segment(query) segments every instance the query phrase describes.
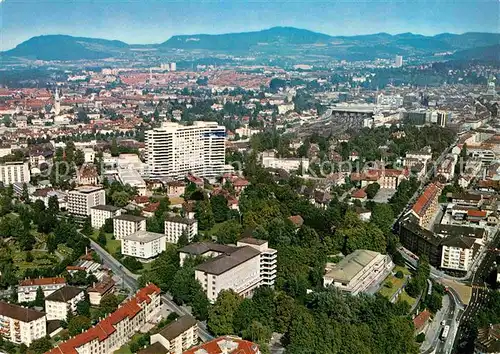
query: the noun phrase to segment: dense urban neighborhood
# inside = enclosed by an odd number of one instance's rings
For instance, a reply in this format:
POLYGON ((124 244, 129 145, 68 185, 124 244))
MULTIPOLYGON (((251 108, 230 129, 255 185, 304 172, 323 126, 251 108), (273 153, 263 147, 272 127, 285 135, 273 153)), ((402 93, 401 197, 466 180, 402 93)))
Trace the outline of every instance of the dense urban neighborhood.
MULTIPOLYGON (((500 353, 500 127, 496 81, 500 76, 499 57, 470 57, 475 49, 456 44, 469 41, 456 37, 451 53, 413 47, 396 55, 328 57, 319 46, 309 52, 305 44, 321 42, 320 33, 301 34, 303 43, 284 42, 305 30, 275 27, 265 36, 271 43, 277 30, 286 57, 255 50, 265 31, 194 39, 190 46, 169 40, 163 49, 152 46, 138 49, 116 43, 105 53, 76 43, 73 36, 46 36, 34 38, 1 55, 0 98, 0 351, 7 353, 179 354, 438 353, 500 353), (248 58, 225 49, 224 40, 241 50, 249 50, 248 58)), ((498 43, 499 35, 475 34, 482 47, 498 43)), ((109 46, 111 41, 80 39, 81 43, 109 46)))

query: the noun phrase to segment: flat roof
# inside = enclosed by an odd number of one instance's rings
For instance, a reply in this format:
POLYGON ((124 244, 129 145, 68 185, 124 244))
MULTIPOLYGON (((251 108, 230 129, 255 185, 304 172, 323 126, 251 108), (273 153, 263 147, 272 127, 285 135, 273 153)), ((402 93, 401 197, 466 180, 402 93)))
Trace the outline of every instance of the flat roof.
POLYGON ((251 237, 246 237, 241 239, 237 242, 243 243, 256 245, 260 245, 259 246, 264 244, 268 241, 258 239, 251 237))
POLYGON ((74 190, 70 191, 70 193, 90 193, 102 190, 104 189, 102 187, 92 186, 81 186, 83 187, 79 187, 74 190))
POLYGON ((348 283, 361 271, 371 262, 378 256, 382 254, 377 252, 368 250, 357 250, 352 253, 348 255, 339 262, 329 271, 324 276, 335 281, 344 283, 348 283))
POLYGON ((260 255, 259 251, 250 246, 245 246, 240 248, 239 248, 230 254, 224 254, 214 258, 196 267, 196 270, 211 274, 218 275, 222 274, 239 265, 251 259, 260 255))
POLYGON ((129 221, 134 222, 139 222, 145 220, 146 220, 146 218, 141 216, 132 215, 128 214, 122 214, 118 216, 115 216, 113 219, 129 221))
POLYGON ((93 209, 107 211, 114 212, 120 210, 121 208, 111 205, 98 205, 90 208, 93 209))
POLYGON ((124 241, 125 240, 144 242, 150 242, 155 240, 166 236, 165 234, 149 232, 147 231, 141 230, 128 235, 123 237, 124 241))

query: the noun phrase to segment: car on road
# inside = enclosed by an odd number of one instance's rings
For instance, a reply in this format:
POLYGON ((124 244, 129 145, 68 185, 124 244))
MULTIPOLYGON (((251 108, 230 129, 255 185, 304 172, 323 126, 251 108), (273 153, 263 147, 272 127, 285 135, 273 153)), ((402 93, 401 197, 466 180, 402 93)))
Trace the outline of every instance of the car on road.
POLYGON ((441 321, 441 326, 445 326, 446 324, 446 320, 442 320, 444 321, 441 321))

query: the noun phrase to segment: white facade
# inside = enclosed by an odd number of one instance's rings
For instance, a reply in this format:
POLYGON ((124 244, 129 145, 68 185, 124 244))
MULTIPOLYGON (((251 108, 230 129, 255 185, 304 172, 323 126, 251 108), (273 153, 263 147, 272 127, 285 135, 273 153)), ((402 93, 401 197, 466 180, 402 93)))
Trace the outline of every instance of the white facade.
POLYGON ((302 172, 307 172, 309 169, 309 160, 306 158, 276 158, 273 150, 272 151, 264 152, 263 151, 261 159, 263 167, 268 168, 275 168, 282 169, 286 171, 293 171, 291 170, 297 171, 302 169, 302 172))
POLYGON ((396 55, 395 58, 395 67, 399 67, 398 68, 403 66, 403 57, 400 55, 396 55))
POLYGON ((28 346, 35 340, 46 336, 46 318, 44 313, 16 305, 3 302, 0 302, 0 335, 5 339, 11 342, 18 344, 22 343, 28 346))
POLYGON ((226 132, 225 127, 218 125, 214 122, 195 122, 190 126, 186 126, 175 123, 166 123, 161 127, 146 132, 146 158, 150 177, 167 177, 180 178, 185 177, 188 173, 207 178, 214 178, 222 174, 225 163, 225 138, 226 132))
POLYGON ((92 227, 96 229, 100 229, 105 223, 107 219, 110 219, 115 217, 121 215, 121 209, 110 205, 98 205, 91 208, 91 221, 92 227))
POLYGON ((36 300, 36 293, 39 287, 41 287, 45 297, 50 295, 57 290, 65 286, 66 282, 64 278, 42 278, 38 279, 29 279, 20 281, 17 291, 18 299, 19 302, 28 302, 36 300))
POLYGON ((45 300, 45 308, 46 316, 47 320, 62 320, 66 321, 69 312, 76 313, 77 308, 77 304, 85 298, 84 291, 78 288, 74 287, 65 287, 58 290, 49 296, 45 300))
POLYGON ((166 249, 166 236, 163 234, 148 232, 143 230, 124 236, 121 240, 121 253, 124 255, 142 259, 145 260, 155 257, 166 249))
POLYGON ((21 183, 30 183, 30 175, 29 166, 28 162, 8 162, 0 165, 0 181, 5 185, 16 183, 16 182, 21 183))
POLYGON ((472 264, 474 257, 474 252, 472 247, 473 241, 472 239, 472 243, 467 244, 460 242, 444 242, 442 247, 441 262, 441 268, 467 272, 472 264))
POLYGON ((138 216, 124 214, 113 218, 113 226, 114 230, 113 231, 114 235, 117 240, 123 239, 124 237, 132 234, 139 231, 146 231, 146 218, 138 216))
POLYGON ((260 252, 260 267, 261 283, 260 285, 273 287, 276 279, 277 269, 277 250, 268 247, 268 242, 257 240, 250 238, 245 238, 238 241, 237 244, 238 247, 248 246, 252 247, 260 252))
POLYGON ((91 215, 91 208, 95 206, 105 204, 105 189, 98 187, 81 187, 69 192, 68 197, 68 211, 72 214, 83 216, 87 216, 91 215))
POLYGON ((185 351, 198 343, 198 328, 196 320, 191 315, 185 315, 168 324, 168 325, 158 333, 152 335, 150 340, 151 344, 160 343, 165 349, 166 347, 168 353, 175 354, 181 354, 185 351))
POLYGON ((355 295, 366 290, 380 282, 387 276, 389 271, 393 269, 394 265, 390 256, 381 254, 377 252, 366 250, 357 250, 347 256, 338 263, 332 266, 323 277, 324 281, 324 286, 332 286, 355 295))
POLYGON ((167 217, 165 221, 165 233, 167 242, 177 244, 180 237, 182 236, 185 231, 189 242, 191 242, 198 232, 198 222, 194 219, 190 219, 178 217, 167 217))

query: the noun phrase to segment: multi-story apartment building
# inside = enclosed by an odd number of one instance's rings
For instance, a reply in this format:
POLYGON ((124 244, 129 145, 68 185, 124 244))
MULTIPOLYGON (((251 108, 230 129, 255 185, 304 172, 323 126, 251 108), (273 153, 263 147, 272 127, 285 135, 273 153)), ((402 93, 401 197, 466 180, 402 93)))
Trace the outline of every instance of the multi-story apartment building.
POLYGON ((121 215, 121 208, 110 205, 98 205, 91 208, 91 223, 93 228, 99 229, 105 224, 106 220, 111 219, 117 216, 121 215))
POLYGON ((0 334, 4 339, 17 344, 24 344, 28 346, 35 340, 46 336, 46 320, 45 313, 20 306, 0 301, 0 334))
POLYGON ((248 237, 241 239, 237 242, 237 246, 240 247, 249 246, 254 248, 260 252, 260 265, 261 285, 273 287, 276 279, 277 265, 277 250, 268 247, 268 242, 263 240, 248 237))
POLYGON ((361 173, 352 173, 350 177, 352 181, 356 182, 360 182, 362 188, 376 182, 380 185, 380 188, 387 189, 396 189, 403 179, 407 179, 409 175, 409 171, 406 169, 402 170, 392 169, 369 169, 361 173))
POLYGON ((243 297, 247 297, 251 296, 256 288, 262 285, 273 286, 276 274, 275 250, 268 248, 267 242, 253 239, 245 239, 239 243, 240 247, 221 245, 210 243, 198 243, 189 245, 179 250, 181 263, 182 265, 188 256, 202 256, 215 257, 197 266, 195 270, 195 277, 200 282, 210 301, 214 302, 221 290, 231 289, 243 297))
POLYGON ((151 345, 148 349, 148 352, 153 353, 158 353, 181 354, 186 350, 198 343, 198 328, 196 319, 189 315, 184 315, 169 324, 159 332, 152 335, 150 339, 151 345))
POLYGON ((121 253, 124 255, 130 256, 144 260, 147 260, 157 256, 166 249, 166 237, 164 234, 149 232, 144 230, 140 230, 131 234, 123 236, 121 239, 121 253))
POLYGON ((20 183, 30 183, 30 173, 29 166, 28 162, 24 162, 7 162, 0 165, 0 181, 5 185, 9 185, 17 182, 20 183))
POLYGON ((476 239, 468 237, 457 236, 444 239, 442 243, 441 268, 458 271, 466 272, 469 270, 474 258, 474 246, 476 239))
POLYGON ((165 220, 165 233, 167 242, 176 244, 183 233, 185 233, 190 243, 198 232, 198 222, 194 219, 183 218, 178 216, 168 217, 165 220))
POLYGON ((332 286, 355 295, 366 290, 382 281, 394 267, 394 265, 390 256, 381 254, 377 252, 366 250, 356 250, 334 265, 328 270, 324 276, 324 286, 332 286))
POLYGON ((46 316, 47 320, 62 320, 66 321, 68 317, 69 312, 76 313, 77 308, 77 304, 85 298, 83 290, 77 287, 70 286, 66 286, 57 290, 45 298, 45 306, 46 316))
POLYGON ((72 214, 80 216, 90 216, 92 207, 105 204, 105 191, 103 188, 99 187, 83 186, 69 192, 68 197, 68 211, 72 214))
POLYGON ((420 227, 427 228, 438 210, 439 205, 438 203, 438 199, 441 193, 441 187, 439 184, 431 183, 425 190, 415 203, 412 208, 411 212, 417 219, 420 227))
POLYGON ((47 278, 27 279, 19 281, 18 290, 17 288, 18 298, 18 302, 25 302, 34 301, 36 298, 36 293, 39 287, 41 287, 45 297, 48 296, 57 290, 65 286, 66 284, 66 279, 62 277, 54 277, 52 278, 47 278))
POLYGON ((418 225, 418 223, 412 221, 410 217, 406 217, 401 223, 399 229, 400 242, 405 248, 419 256, 426 256, 429 260, 430 264, 436 267, 440 266, 441 258, 441 243, 443 239, 432 232, 418 225))
POLYGON ((105 276, 101 281, 93 285, 92 287, 88 288, 87 292, 89 296, 89 300, 90 304, 95 306, 99 306, 101 300, 105 295, 113 293, 115 288, 115 281, 111 277, 105 276))
POLYGON ((139 290, 131 299, 124 303, 115 311, 99 322, 98 324, 84 332, 73 337, 54 348, 47 354, 107 354, 113 352, 127 342, 145 324, 158 318, 161 305, 160 290, 155 284, 148 284, 147 286, 139 290))
POLYGON ((146 158, 150 177, 164 177, 183 178, 189 173, 210 179, 222 175, 225 162, 225 138, 226 132, 225 127, 221 126, 214 122, 204 122, 196 121, 193 125, 187 126, 169 122, 160 127, 146 132, 146 158))
POLYGON ((204 343, 190 349, 184 352, 183 354, 261 354, 261 352, 258 345, 254 343, 237 337, 231 336, 227 336, 223 337, 220 337, 204 343))
POLYGON ((113 218, 113 232, 116 239, 119 240, 123 239, 126 236, 134 233, 140 231, 146 231, 146 218, 144 217, 126 214, 122 214, 113 218))

